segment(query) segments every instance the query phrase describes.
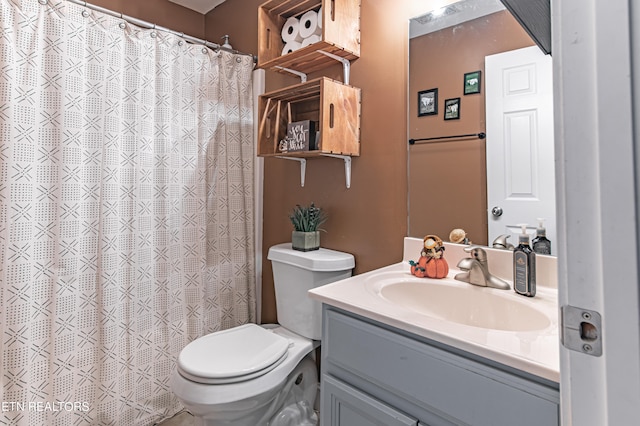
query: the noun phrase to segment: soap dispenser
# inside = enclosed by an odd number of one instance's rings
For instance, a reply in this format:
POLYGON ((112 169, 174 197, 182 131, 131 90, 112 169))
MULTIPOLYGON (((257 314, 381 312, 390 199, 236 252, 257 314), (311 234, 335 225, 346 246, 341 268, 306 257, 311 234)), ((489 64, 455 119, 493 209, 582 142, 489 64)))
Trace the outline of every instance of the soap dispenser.
POLYGON ((538 254, 551 255, 551 241, 546 238, 546 230, 544 226, 544 219, 538 217, 538 227, 536 233, 536 238, 533 239, 532 242, 533 251, 538 254))
POLYGON ((535 253, 531 248, 529 244, 529 236, 526 231, 528 225, 521 225, 522 231, 519 237, 519 245, 514 249, 513 256, 514 291, 522 295, 530 297, 535 296, 536 290, 536 264, 535 253))

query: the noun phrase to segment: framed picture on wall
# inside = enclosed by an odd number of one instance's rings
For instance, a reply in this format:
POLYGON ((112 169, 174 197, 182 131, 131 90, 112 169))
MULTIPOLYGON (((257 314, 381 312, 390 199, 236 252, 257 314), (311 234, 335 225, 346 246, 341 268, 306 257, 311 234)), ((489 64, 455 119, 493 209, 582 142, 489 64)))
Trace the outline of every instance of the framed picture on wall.
POLYGON ((446 99, 445 104, 444 119, 447 120, 460 119, 460 98, 453 98, 451 99, 446 99))
POLYGON ((438 89, 436 88, 425 90, 418 92, 418 116, 437 115, 438 111, 438 89))
POLYGON ((464 95, 475 94, 480 93, 481 89, 481 70, 467 73, 464 74, 464 95))

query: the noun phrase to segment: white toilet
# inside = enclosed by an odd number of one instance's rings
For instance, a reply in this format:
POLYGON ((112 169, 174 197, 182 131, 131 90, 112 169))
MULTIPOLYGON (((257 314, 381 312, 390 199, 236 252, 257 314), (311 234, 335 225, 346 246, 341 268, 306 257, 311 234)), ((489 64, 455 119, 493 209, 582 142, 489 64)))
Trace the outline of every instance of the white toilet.
POLYGON ((321 335, 321 304, 308 297, 307 290, 351 276, 355 261, 351 254, 326 249, 304 252, 292 250, 290 242, 270 247, 268 258, 272 263, 278 319, 279 324, 263 326, 248 324, 204 336, 188 344, 179 355, 176 368, 171 377, 171 388, 187 410, 195 416, 200 425, 267 426, 315 426, 318 420, 313 408, 318 386, 317 369, 312 350, 318 346, 321 335))

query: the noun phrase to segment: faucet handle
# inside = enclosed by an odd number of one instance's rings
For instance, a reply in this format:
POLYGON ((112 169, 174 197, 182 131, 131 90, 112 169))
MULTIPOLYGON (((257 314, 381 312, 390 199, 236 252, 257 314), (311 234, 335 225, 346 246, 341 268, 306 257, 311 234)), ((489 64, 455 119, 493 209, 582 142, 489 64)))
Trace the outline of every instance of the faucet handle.
POLYGON ((476 245, 474 245, 463 248, 464 251, 471 254, 472 257, 476 259, 480 262, 485 262, 486 260, 486 253, 484 249, 480 246, 476 245))

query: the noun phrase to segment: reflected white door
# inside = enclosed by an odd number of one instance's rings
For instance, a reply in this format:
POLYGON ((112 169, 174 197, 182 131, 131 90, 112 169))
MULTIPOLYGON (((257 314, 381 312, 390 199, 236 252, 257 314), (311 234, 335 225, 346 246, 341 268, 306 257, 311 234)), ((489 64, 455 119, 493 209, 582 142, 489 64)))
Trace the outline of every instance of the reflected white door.
POLYGON ((551 57, 543 54, 538 46, 534 46, 485 57, 486 117, 486 140, 488 228, 489 245, 498 235, 511 233, 510 243, 517 245, 518 235, 521 231, 520 224, 526 223, 530 234, 534 237, 538 218, 544 218, 547 236, 552 241, 552 250, 555 255, 556 229, 554 142, 552 65, 551 57))

